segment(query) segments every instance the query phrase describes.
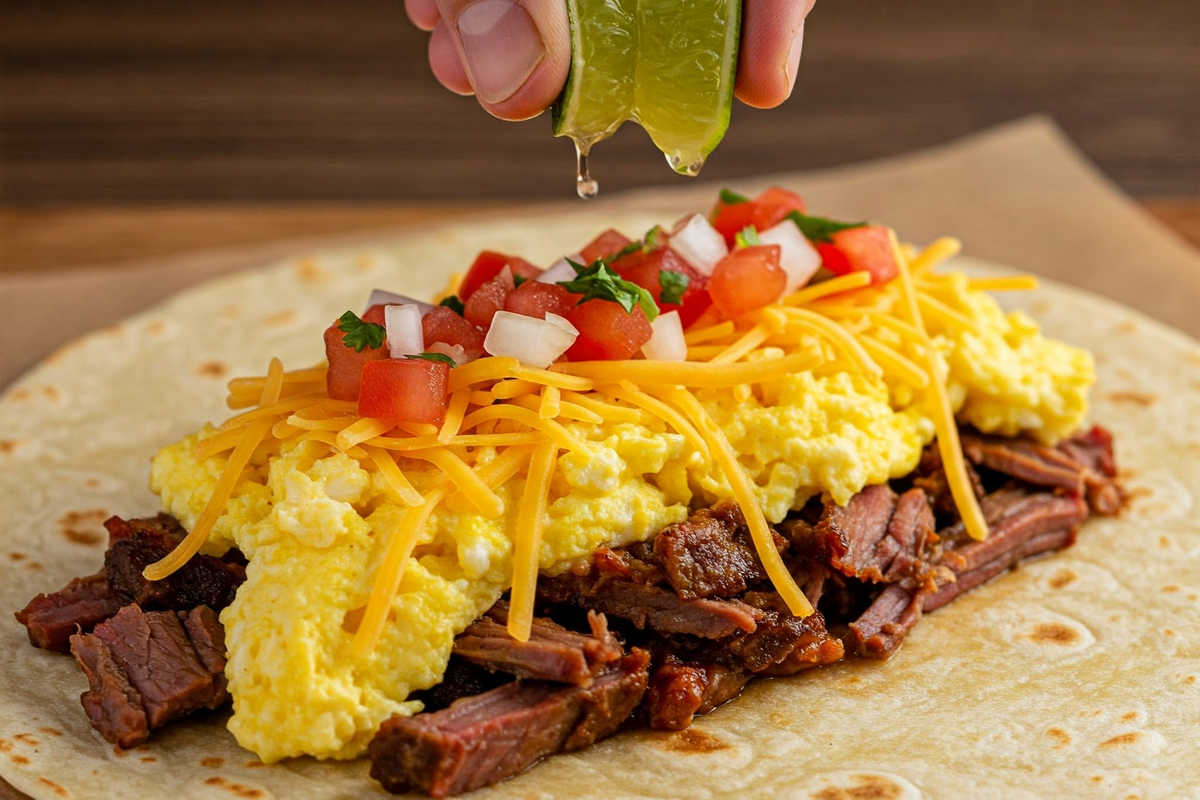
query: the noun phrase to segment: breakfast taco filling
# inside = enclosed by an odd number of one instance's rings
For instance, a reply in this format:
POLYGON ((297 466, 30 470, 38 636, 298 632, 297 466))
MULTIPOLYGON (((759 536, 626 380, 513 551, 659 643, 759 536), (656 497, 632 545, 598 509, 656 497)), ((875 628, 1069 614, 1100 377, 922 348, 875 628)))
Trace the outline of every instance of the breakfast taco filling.
POLYGON ((808 216, 799 196, 776 187, 753 200, 724 191, 715 208, 633 240, 611 230, 544 271, 516 257, 484 252, 435 305, 376 291, 361 316, 348 311, 325 331, 326 365, 289 373, 274 359, 266 376, 230 382, 231 419, 164 448, 154 457, 150 482, 166 513, 142 520, 111 519, 104 570, 34 600, 18 615, 36 646, 73 653, 89 682, 82 704, 98 733, 120 747, 136 746, 169 721, 232 701, 229 731, 265 763, 300 756, 372 759, 372 775, 389 790, 457 794, 504 779, 557 752, 581 749, 629 724, 676 731, 739 694, 752 678, 789 676, 848 658, 888 659, 920 618, 1028 557, 1069 546, 1089 513, 1115 514, 1123 503, 1107 432, 1083 426, 1094 370, 1090 353, 1044 337, 1030 317, 1003 312, 987 291, 1033 288, 1029 277, 980 279, 932 270, 958 247, 943 239, 921 251, 899 244, 890 229, 808 216))

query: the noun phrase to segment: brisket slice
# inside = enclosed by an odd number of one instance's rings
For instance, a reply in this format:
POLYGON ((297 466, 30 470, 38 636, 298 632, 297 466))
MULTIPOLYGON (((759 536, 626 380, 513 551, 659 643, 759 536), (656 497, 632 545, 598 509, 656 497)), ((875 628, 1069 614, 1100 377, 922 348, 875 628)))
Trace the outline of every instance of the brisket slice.
POLYGON ((70 637, 78 631, 89 632, 98 624, 109 618, 119 610, 121 603, 111 596, 104 570, 94 575, 75 579, 63 589, 50 594, 39 594, 14 616, 25 627, 31 643, 36 647, 65 653, 70 651, 70 637))
POLYGON ((231 603, 237 589, 245 579, 245 565, 238 560, 199 554, 194 556, 181 568, 163 580, 149 581, 143 577, 143 569, 168 555, 184 537, 185 531, 173 517, 161 514, 153 518, 126 520, 114 516, 104 523, 110 534, 110 544, 105 556, 105 566, 111 592, 126 604, 133 603, 145 609, 187 610, 203 605, 219 611, 231 603))
POLYGON ((1119 513, 1125 502, 1125 495, 1120 485, 1116 482, 1117 472, 1114 455, 1112 434, 1098 425, 1086 432, 1078 434, 1059 443, 1058 449, 1082 466, 1087 499, 1091 510, 1099 514, 1111 516, 1119 513))
POLYGON ((828 503, 820 520, 813 530, 818 546, 827 556, 831 566, 849 577, 875 582, 883 582, 883 570, 887 568, 876 559, 879 545, 888 532, 888 527, 896 507, 896 495, 888 485, 880 484, 867 487, 850 499, 845 506, 828 503))
POLYGON ((589 688, 536 681, 514 681, 480 695, 461 699, 442 711, 410 717, 394 716, 384 722, 369 748, 372 775, 386 790, 397 793, 418 789, 438 798, 469 791, 512 777, 550 754, 580 749, 614 733, 642 699, 647 684, 649 655, 636 649, 599 674, 589 688))
POLYGON ((604 615, 588 612, 591 635, 575 633, 548 619, 537 617, 533 619, 529 640, 524 643, 513 639, 507 630, 508 604, 501 600, 482 618, 474 623, 455 639, 453 654, 493 672, 505 672, 518 678, 537 679, 589 687, 597 673, 624 654, 624 650, 608 631, 604 615))
POLYGON ((1060 451, 1028 440, 964 435, 962 439, 963 452, 971 463, 1003 474, 1030 485, 1050 489, 1059 489, 1069 494, 1083 495, 1084 487, 1082 466, 1060 451))
MULTIPOLYGON (((940 515, 953 520, 958 520, 959 516, 937 444, 927 445, 913 475, 912 483, 914 487, 924 489, 935 511, 940 515)), ((965 465, 966 472, 976 497, 981 499, 985 493, 981 478, 968 461, 965 465)))
POLYGON ((552 578, 539 580, 538 599, 544 605, 569 604, 629 621, 638 629, 666 635, 685 634, 711 639, 722 639, 740 632, 753 632, 761 615, 758 610, 740 601, 731 599, 682 599, 674 590, 657 584, 663 577, 660 569, 636 557, 628 550, 602 549, 595 553, 589 570, 582 572, 569 572, 552 578))
POLYGON ((992 531, 987 541, 968 540, 961 522, 944 532, 952 547, 943 554, 936 572, 915 588, 903 585, 888 586, 850 627, 844 640, 848 650, 859 657, 885 659, 894 653, 924 611, 933 611, 1011 567, 1024 558, 1069 546, 1074 542, 1076 526, 1086 519, 1088 508, 1080 498, 1042 492, 1034 493, 1008 489, 987 495, 980 504, 992 531))
MULTIPOLYGON (((728 501, 695 513, 685 521, 665 527, 653 540, 653 552, 669 583, 680 597, 687 600, 712 597, 731 598, 745 592, 751 584, 765 580, 767 575, 753 544, 748 526, 736 502, 728 501)), ((773 532, 776 547, 781 550, 787 546, 786 540, 773 532)))
POLYGON ((151 731, 201 708, 217 708, 229 699, 222 672, 224 666, 223 631, 212 610, 206 608, 185 612, 143 612, 136 604, 124 607, 108 620, 97 625, 91 634, 82 633, 71 636, 71 649, 89 681, 89 688, 80 699, 94 727, 109 741, 121 747, 131 747, 145 741, 151 731))
POLYGON ((231 550, 223 559, 199 554, 181 569, 162 581, 150 582, 142 577, 142 569, 171 552, 185 534, 182 527, 170 516, 161 513, 157 517, 127 520, 113 516, 104 523, 110 537, 103 570, 92 576, 76 579, 58 592, 37 595, 16 617, 26 628, 33 646, 65 653, 70 651, 69 638, 78 631, 89 632, 99 623, 110 618, 124 606, 133 603, 147 609, 189 610, 203 605, 219 611, 228 605, 245 577, 245 560, 237 550, 231 550))
POLYGON ((668 730, 681 730, 689 727, 695 716, 706 713, 738 696, 752 677, 752 673, 714 661, 699 659, 683 659, 673 653, 668 652, 656 655, 644 702, 649 723, 654 728, 668 730))

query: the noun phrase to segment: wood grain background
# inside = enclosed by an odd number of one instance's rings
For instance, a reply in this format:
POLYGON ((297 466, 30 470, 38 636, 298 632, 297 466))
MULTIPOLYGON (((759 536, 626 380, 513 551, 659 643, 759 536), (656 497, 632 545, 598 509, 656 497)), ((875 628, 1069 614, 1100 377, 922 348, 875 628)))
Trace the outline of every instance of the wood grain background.
MULTIPOLYGON (((547 118, 511 125, 490 118, 470 99, 453 96, 436 85, 425 62, 425 36, 408 25, 399 0, 5 0, 0 6, 0 204, 7 206, 197 202, 507 200, 561 197, 573 190, 571 145, 551 138, 547 118)), ((1200 2, 1192 0, 821 0, 811 18, 797 91, 787 105, 770 113, 737 107, 729 135, 704 172, 710 178, 838 164, 908 151, 1032 112, 1048 112, 1118 182, 1138 196, 1200 196, 1200 2)), ((606 190, 678 183, 640 130, 630 127, 597 152, 594 169, 606 190)))

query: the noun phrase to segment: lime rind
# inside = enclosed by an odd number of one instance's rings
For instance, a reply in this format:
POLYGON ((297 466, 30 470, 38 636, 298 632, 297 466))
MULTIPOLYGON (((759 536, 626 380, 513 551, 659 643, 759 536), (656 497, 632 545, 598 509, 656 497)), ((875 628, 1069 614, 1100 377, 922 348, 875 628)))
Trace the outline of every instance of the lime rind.
POLYGON ((675 171, 694 176, 724 136, 731 117, 741 21, 741 0, 589 0, 567 0, 572 40, 572 59, 567 84, 553 110, 553 135, 571 137, 584 156, 595 143, 612 135, 628 119, 641 124, 675 171))

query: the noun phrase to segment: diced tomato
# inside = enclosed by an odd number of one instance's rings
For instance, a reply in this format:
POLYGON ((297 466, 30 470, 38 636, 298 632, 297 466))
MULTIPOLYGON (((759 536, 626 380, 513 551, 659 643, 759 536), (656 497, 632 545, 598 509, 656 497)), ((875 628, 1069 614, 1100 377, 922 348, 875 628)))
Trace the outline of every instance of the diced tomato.
POLYGON ((426 313, 422 319, 423 340, 426 350, 437 341, 453 346, 461 346, 471 358, 478 358, 483 352, 484 334, 474 325, 447 307, 439 306, 426 313))
POLYGON ((646 289, 654 299, 662 312, 679 311, 682 324, 686 328, 707 308, 711 301, 706 293, 707 277, 701 274, 667 246, 651 252, 631 254, 614 265, 623 278, 646 289), (681 304, 663 303, 660 298, 662 290, 660 273, 665 270, 685 275, 689 281, 687 289, 683 292, 681 304))
POLYGON ((581 296, 570 292, 562 286, 534 281, 527 281, 506 297, 505 310, 543 320, 547 313, 553 313, 565 318, 577 304, 581 296))
POLYGON ((383 304, 377 304, 371 306, 360 318, 365 322, 386 326, 386 319, 385 310, 386 306, 383 304))
POLYGON ((480 287, 467 298, 464 304, 464 316, 466 320, 482 329, 486 330, 490 326, 492 318, 496 312, 505 308, 506 299, 515 289, 513 281, 506 273, 496 276, 480 287))
POLYGON ((719 200, 710 217, 712 224, 726 239, 728 245, 732 248, 735 243, 736 234, 748 226, 752 226, 759 231, 767 230, 782 221, 792 211, 806 212, 806 204, 798 194, 778 187, 770 187, 755 199, 744 203, 728 204, 719 200))
POLYGON ((536 277, 542 272, 539 268, 523 259, 490 251, 484 251, 479 254, 464 278, 459 288, 458 296, 464 302, 482 286, 494 278, 507 266, 511 268, 513 275, 531 279, 536 277))
POLYGON ((579 330, 579 336, 566 353, 569 359, 575 361, 602 360, 622 360, 631 358, 652 337, 653 329, 640 307, 635 307, 633 313, 627 313, 618 303, 604 300, 591 300, 576 306, 566 318, 579 330))
POLYGON ((614 229, 609 229, 599 235, 582 250, 580 254, 583 258, 585 265, 590 265, 596 260, 609 257, 619 252, 633 241, 614 229))
MULTIPOLYGON (((327 374, 327 391, 332 399, 355 401, 359 395, 362 370, 365 363, 389 357, 387 342, 378 348, 364 348, 360 353, 343 343, 345 335, 339 328, 339 322, 334 322, 325 332, 324 337, 326 356, 329 366, 327 374)), ((373 322, 368 318, 369 312, 363 318, 373 322)), ((383 306, 376 306, 371 309, 378 308, 382 310, 383 306)))
POLYGON ((841 231, 832 235, 830 244, 818 245, 824 267, 839 275, 854 271, 865 271, 871 274, 873 284, 885 283, 897 277, 900 272, 892 247, 889 230, 882 226, 865 226, 841 231))
POLYGON ((401 422, 436 423, 443 418, 447 402, 447 387, 450 368, 445 362, 404 358, 371 361, 363 366, 358 408, 360 416, 401 422))
POLYGON ((708 289, 715 307, 726 317, 734 318, 776 302, 786 287, 787 277, 780 265, 780 247, 776 245, 761 245, 734 250, 718 263, 710 280, 708 289))

